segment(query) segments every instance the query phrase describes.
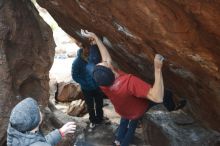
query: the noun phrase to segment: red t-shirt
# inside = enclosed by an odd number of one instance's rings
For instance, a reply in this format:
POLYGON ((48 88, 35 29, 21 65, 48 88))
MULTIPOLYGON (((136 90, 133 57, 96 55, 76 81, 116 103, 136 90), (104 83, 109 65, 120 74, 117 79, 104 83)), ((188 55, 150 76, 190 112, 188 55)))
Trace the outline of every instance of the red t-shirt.
POLYGON ((123 118, 130 119, 136 119, 142 116, 145 112, 147 110, 148 104, 146 97, 151 87, 152 86, 135 76, 130 74, 126 74, 120 71, 119 72, 119 77, 117 77, 112 86, 108 87, 106 87, 102 86, 101 88, 104 93, 108 96, 115 108, 116 112, 120 114, 123 118))

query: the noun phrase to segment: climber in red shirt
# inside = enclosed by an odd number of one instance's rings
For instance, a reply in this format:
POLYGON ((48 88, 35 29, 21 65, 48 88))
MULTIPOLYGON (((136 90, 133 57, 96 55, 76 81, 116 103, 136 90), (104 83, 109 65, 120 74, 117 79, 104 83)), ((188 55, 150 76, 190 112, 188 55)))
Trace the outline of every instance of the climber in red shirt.
MULTIPOLYGON (((119 146, 128 146, 133 137, 138 121, 144 114, 149 108, 149 103, 163 103, 165 99, 164 96, 164 87, 162 73, 163 57, 158 54, 155 55, 154 62, 154 67, 155 81, 153 86, 147 83, 135 76, 130 74, 126 74, 113 66, 111 57, 107 49, 104 45, 94 33, 82 30, 82 35, 89 38, 95 40, 97 44, 101 54, 102 62, 97 65, 94 69, 93 73, 93 77, 103 91, 109 98, 113 104, 116 111, 121 117, 120 126, 119 124, 117 139, 116 137, 115 145, 119 146)), ((168 93, 169 98, 166 98, 165 106, 169 108, 167 109, 170 111, 175 109, 175 105, 171 97, 170 93, 168 93)))

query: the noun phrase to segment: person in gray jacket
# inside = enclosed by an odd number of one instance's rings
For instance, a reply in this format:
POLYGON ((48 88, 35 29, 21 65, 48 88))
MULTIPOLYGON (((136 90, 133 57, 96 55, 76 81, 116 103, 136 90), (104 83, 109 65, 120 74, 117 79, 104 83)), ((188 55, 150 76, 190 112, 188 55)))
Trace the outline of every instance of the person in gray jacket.
POLYGON ((7 132, 7 146, 52 146, 56 145, 59 141, 61 141, 62 137, 69 133, 74 133, 76 129, 76 126, 74 122, 69 122, 65 124, 59 129, 57 129, 51 132, 46 136, 44 138, 44 135, 40 132, 39 131, 39 127, 42 121, 42 115, 40 111, 38 106, 37 101, 32 98, 26 98, 17 104, 13 109, 10 116, 7 132))

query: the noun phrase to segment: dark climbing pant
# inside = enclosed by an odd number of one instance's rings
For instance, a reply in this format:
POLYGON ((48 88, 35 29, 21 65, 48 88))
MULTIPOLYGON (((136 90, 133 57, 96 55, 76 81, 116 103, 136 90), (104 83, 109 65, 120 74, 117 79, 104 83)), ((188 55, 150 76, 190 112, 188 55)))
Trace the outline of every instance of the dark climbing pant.
POLYGON ((97 124, 102 122, 103 118, 103 101, 104 93, 99 89, 95 90, 82 90, 85 100, 86 106, 87 104, 87 109, 89 114, 89 118, 90 122, 95 123, 97 124))

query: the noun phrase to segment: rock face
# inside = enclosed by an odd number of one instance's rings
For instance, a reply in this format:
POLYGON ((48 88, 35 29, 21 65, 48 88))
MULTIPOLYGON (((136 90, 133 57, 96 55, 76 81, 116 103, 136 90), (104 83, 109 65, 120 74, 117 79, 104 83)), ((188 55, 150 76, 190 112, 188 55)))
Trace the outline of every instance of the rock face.
POLYGON ((97 0, 93 1, 87 0, 75 0, 71 1, 67 0, 37 0, 42 7, 46 8, 64 30, 73 37, 80 41, 84 41, 80 34, 80 29, 83 28, 94 32, 103 37, 104 42, 108 48, 115 62, 119 64, 122 69, 128 72, 133 73, 145 80, 151 82, 153 81, 153 60, 155 53, 159 53, 165 56, 166 60, 164 66, 164 74, 165 86, 173 90, 180 97, 185 97, 189 100, 188 109, 194 117, 210 128, 220 131, 220 112, 219 108, 220 104, 220 61, 219 57, 220 53, 220 30, 218 29, 220 26, 220 2, 215 0, 199 0, 195 1, 187 0, 171 0, 167 1, 161 0, 130 0, 126 1, 120 0, 116 1, 102 0, 97 0))
POLYGON ((194 120, 186 113, 182 111, 181 110, 172 112, 168 112, 159 107, 160 109, 158 110, 152 109, 149 111, 147 113, 144 117, 142 122, 143 126, 143 133, 146 144, 154 146, 161 146, 162 143, 165 146, 198 146, 202 145, 207 146, 219 146, 220 144, 220 134, 212 130, 209 130, 201 126, 198 122, 194 120))
POLYGON ((39 16, 37 11, 30 1, 26 0, 0 0, 0 124, 1 122, 0 129, 0 146, 4 142, 8 120, 9 115, 11 110, 14 105, 24 97, 30 96, 35 98, 41 103, 39 104, 47 105, 48 100, 49 96, 49 75, 48 77, 49 70, 53 61, 54 51, 55 47, 51 30, 45 22, 39 16))
POLYGON ((54 98, 58 101, 63 102, 70 102, 81 98, 82 99, 83 97, 79 84, 75 83, 70 83, 60 82, 59 84, 58 82, 57 96, 54 98))
POLYGON ((73 116, 80 116, 84 115, 87 111, 85 103, 85 100, 79 99, 78 100, 72 101, 67 111, 68 115, 73 116))

